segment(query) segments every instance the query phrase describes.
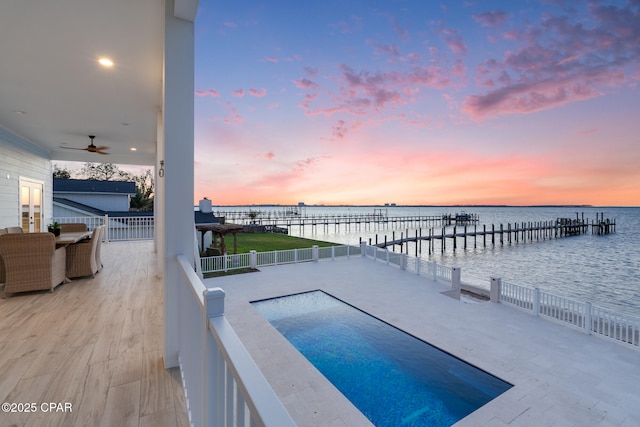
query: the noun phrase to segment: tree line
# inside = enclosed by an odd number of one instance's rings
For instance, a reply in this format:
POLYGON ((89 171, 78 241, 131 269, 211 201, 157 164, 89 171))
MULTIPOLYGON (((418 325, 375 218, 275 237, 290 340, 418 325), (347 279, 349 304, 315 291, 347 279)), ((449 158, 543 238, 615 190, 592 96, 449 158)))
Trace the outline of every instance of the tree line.
POLYGON ((53 177, 61 179, 88 179, 108 181, 123 181, 134 182, 136 185, 136 194, 130 200, 130 209, 138 211, 153 211, 154 199, 154 183, 153 174, 150 169, 146 169, 138 175, 121 170, 116 164, 110 163, 93 163, 87 162, 80 170, 73 172, 66 168, 60 168, 58 165, 54 165, 53 172, 53 177))

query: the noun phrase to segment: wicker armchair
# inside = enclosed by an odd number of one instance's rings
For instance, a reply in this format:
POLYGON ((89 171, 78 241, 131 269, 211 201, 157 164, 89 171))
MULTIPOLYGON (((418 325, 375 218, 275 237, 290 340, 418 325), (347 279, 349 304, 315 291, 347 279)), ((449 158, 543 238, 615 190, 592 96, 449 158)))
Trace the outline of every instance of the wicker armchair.
POLYGON ((66 251, 64 247, 56 249, 55 238, 52 233, 9 233, 0 235, 0 256, 4 262, 5 274, 5 294, 47 289, 52 291, 56 286, 65 281, 65 261, 66 251))
POLYGON ((16 226, 14 227, 7 227, 5 230, 10 234, 22 234, 23 232, 23 231, 22 227, 16 226))
POLYGON ((91 239, 87 241, 84 241, 67 246, 66 269, 66 273, 68 278, 87 276, 95 276, 98 271, 98 267, 96 263, 96 251, 101 230, 101 227, 96 227, 93 231, 91 239))
POLYGON ((62 223, 60 224, 62 233, 69 232, 82 232, 87 231, 87 225, 84 223, 62 223))
POLYGON ((100 230, 98 237, 96 249, 95 254, 95 259, 97 270, 98 273, 102 270, 103 266, 101 259, 101 246, 104 238, 106 225, 103 225, 98 227, 100 230))

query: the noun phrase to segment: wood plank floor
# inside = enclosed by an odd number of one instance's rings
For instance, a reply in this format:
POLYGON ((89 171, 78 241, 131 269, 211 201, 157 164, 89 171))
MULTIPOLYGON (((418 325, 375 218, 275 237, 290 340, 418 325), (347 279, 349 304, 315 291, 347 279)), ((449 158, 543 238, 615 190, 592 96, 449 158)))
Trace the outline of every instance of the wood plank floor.
POLYGON ((106 243, 102 247, 104 268, 95 278, 81 279, 60 286, 52 293, 45 291, 6 296, 0 290, 0 402, 35 404, 35 412, 8 413, 0 411, 0 426, 189 426, 179 369, 163 369, 163 284, 154 274, 155 259, 152 241, 106 243), (49 403, 62 404, 53 407, 49 403))

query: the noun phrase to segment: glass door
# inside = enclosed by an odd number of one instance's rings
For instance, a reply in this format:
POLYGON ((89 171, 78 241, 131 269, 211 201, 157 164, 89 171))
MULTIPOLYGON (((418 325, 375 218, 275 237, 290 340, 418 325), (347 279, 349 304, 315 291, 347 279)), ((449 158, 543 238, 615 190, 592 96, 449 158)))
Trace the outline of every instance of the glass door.
POLYGON ((38 232, 42 231, 43 211, 43 189, 44 185, 42 182, 32 181, 26 179, 20 178, 20 194, 21 216, 21 226, 24 232, 38 232))

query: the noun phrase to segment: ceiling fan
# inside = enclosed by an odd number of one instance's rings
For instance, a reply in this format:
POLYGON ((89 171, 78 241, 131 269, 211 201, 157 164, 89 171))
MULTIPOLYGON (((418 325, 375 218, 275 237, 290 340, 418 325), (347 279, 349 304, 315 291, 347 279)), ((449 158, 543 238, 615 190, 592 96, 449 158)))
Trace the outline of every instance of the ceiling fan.
POLYGON ((95 136, 93 135, 88 135, 91 141, 87 148, 81 148, 67 147, 61 146, 59 147, 65 149, 84 150, 93 153, 97 153, 99 154, 105 155, 110 154, 104 151, 110 147, 107 146, 95 146, 93 141, 94 141, 95 136))

